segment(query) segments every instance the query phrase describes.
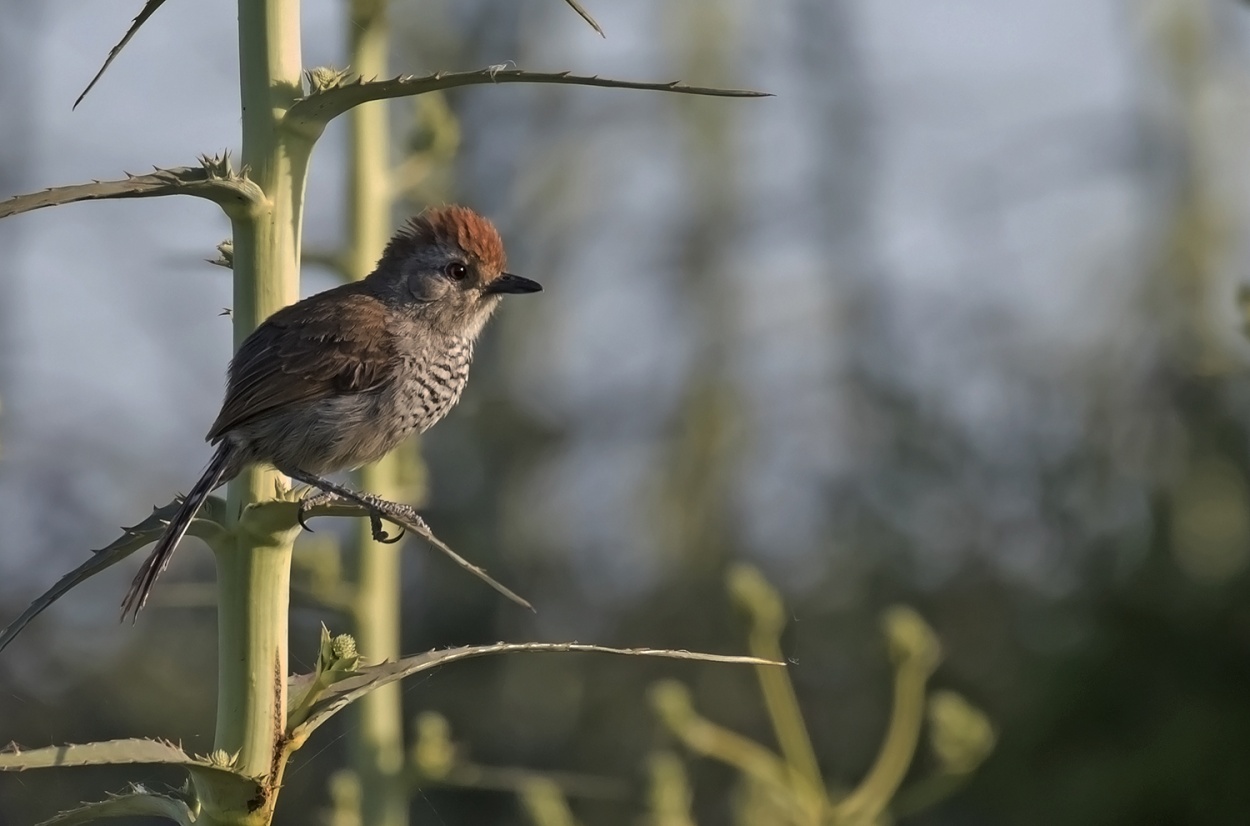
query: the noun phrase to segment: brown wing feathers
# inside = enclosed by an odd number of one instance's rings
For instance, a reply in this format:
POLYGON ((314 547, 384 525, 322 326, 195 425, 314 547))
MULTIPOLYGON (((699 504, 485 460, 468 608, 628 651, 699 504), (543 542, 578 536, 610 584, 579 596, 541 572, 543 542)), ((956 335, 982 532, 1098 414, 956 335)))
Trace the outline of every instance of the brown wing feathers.
POLYGON ((384 385, 392 362, 393 339, 386 335, 386 310, 375 297, 362 292, 358 281, 317 295, 276 312, 244 342, 231 364, 226 399, 206 438, 214 442, 226 432, 280 407, 342 394, 363 392, 384 385))

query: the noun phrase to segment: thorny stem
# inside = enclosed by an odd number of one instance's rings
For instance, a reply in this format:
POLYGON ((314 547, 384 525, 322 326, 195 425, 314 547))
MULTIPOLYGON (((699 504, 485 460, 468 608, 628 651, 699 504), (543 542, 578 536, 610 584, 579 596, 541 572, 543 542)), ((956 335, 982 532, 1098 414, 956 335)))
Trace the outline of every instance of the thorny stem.
MULTIPOLYGON (((229 512, 239 518, 235 545, 217 551, 219 602, 219 683, 215 747, 234 758, 234 767, 243 774, 264 779, 266 793, 251 812, 218 812, 205 800, 207 823, 267 823, 272 814, 281 767, 288 664, 288 611, 290 564, 295 531, 258 504, 274 498, 281 478, 271 470, 251 469, 229 486, 229 512)), ((236 347, 263 319, 297 297, 302 201, 311 142, 280 128, 283 115, 302 93, 299 28, 300 0, 238 0, 243 161, 266 201, 249 214, 233 216, 234 338, 236 347)))

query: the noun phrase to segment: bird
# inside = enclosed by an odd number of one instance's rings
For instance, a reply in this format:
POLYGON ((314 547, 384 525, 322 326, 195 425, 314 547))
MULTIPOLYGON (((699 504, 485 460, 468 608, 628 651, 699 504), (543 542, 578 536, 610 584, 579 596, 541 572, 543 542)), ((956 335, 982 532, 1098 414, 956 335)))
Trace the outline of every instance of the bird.
POLYGON ((252 465, 269 465, 291 478, 357 502, 369 511, 378 536, 382 501, 331 483, 324 476, 370 464, 386 455, 408 435, 427 431, 455 406, 465 388, 477 338, 504 295, 540 292, 539 282, 507 272, 503 241, 493 223, 468 207, 453 205, 427 209, 406 222, 389 240, 374 270, 366 277, 310 296, 273 313, 243 341, 229 366, 223 404, 205 439, 217 448, 202 475, 187 494, 136 575, 122 603, 122 618, 136 617, 208 494, 252 465))

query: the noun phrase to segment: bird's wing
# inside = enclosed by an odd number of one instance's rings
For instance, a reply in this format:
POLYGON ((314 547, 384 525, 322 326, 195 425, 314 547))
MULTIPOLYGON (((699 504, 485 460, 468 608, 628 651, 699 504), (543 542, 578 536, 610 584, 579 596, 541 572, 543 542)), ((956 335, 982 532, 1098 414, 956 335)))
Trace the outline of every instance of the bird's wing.
POLYGON ((311 297, 275 313, 245 340, 231 363, 227 393, 221 410, 206 438, 215 442, 225 433, 282 407, 339 395, 353 394, 380 388, 393 376, 394 340, 387 332, 387 310, 378 299, 358 291, 358 284, 349 284, 311 297))

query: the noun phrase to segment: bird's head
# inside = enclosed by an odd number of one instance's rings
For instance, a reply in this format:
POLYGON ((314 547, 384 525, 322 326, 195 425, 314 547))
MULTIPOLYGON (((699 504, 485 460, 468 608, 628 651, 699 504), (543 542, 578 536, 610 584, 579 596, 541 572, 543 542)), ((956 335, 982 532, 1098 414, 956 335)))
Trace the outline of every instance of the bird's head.
POLYGON ((505 271, 506 260, 502 241, 492 222, 461 205, 427 209, 411 220, 391 238, 376 269, 368 278, 379 294, 394 306, 407 308, 435 327, 449 333, 475 338, 503 295, 536 292, 543 288, 537 282, 505 271))

